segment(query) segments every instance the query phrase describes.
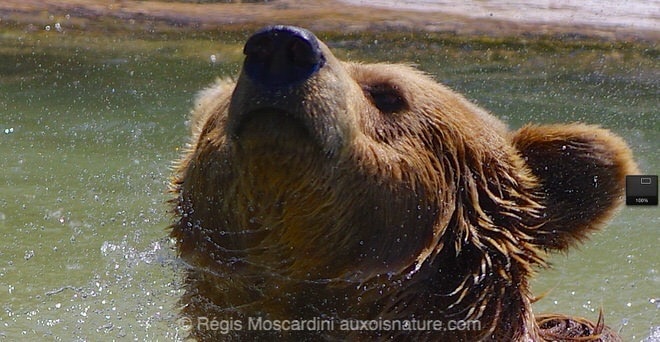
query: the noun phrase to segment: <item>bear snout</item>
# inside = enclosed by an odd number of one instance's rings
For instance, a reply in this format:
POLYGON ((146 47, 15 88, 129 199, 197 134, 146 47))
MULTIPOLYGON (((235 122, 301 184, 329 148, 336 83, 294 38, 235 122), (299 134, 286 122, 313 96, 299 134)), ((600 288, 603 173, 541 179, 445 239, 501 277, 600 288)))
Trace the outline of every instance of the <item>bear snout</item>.
POLYGON ((346 93, 351 93, 350 77, 340 62, 333 56, 331 51, 311 32, 298 27, 277 25, 262 28, 249 38, 244 47, 245 58, 242 70, 229 100, 227 133, 231 140, 245 144, 251 141, 270 150, 302 140, 309 142, 326 156, 333 155, 344 147, 346 137, 351 134, 347 131, 356 126, 350 122, 346 93), (324 105, 328 98, 332 98, 332 106, 324 105), (326 89, 322 94, 317 89, 326 89))
POLYGON ((325 59, 318 40, 314 34, 304 29, 292 26, 285 26, 280 25, 264 27, 249 38, 244 47, 244 53, 246 57, 244 63, 244 70, 247 75, 254 82, 273 87, 282 87, 292 85, 306 80, 324 65, 325 59))

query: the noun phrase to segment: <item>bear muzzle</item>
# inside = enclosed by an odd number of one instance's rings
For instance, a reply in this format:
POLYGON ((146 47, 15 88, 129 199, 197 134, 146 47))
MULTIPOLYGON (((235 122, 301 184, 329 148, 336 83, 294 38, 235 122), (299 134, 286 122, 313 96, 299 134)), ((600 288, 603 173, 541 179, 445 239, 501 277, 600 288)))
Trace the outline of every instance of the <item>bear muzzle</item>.
POLYGON ((325 57, 316 36, 309 31, 298 27, 277 25, 265 27, 249 38, 244 47, 245 60, 244 65, 244 72, 254 82, 269 87, 284 87, 294 85, 307 79, 325 65, 325 57))
POLYGON ((235 141, 256 141, 259 146, 274 147, 288 145, 288 140, 306 140, 316 146, 326 155, 331 155, 342 148, 345 141, 346 127, 351 127, 346 121, 347 105, 346 100, 347 84, 338 80, 350 78, 338 76, 345 71, 327 47, 310 32, 302 28, 277 25, 261 29, 248 39, 244 47, 245 58, 242 70, 231 98, 229 110, 228 135, 235 141), (333 98, 332 106, 328 106, 327 97, 333 98), (322 95, 316 89, 327 89, 322 95))

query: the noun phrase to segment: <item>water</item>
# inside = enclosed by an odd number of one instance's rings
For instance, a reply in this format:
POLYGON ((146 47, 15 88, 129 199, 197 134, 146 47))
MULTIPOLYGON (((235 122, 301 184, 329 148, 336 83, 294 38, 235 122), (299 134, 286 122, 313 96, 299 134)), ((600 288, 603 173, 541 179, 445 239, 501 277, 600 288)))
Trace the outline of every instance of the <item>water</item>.
MULTIPOLYGON (((108 37, 53 30, 39 33, 7 32, 0 33, 0 162, 3 167, 0 208, 0 340, 47 338, 61 341, 110 339, 159 340, 181 339, 185 332, 176 323, 177 299, 180 295, 180 270, 165 229, 170 222, 166 192, 171 160, 177 157, 187 135, 185 120, 194 92, 222 75, 235 75, 239 70, 241 41, 246 35, 155 38, 108 37)), ((437 39, 430 35, 381 35, 369 36, 327 36, 331 46, 341 58, 411 62, 499 115, 514 128, 528 122, 544 123, 580 120, 603 125, 622 135, 631 144, 643 171, 656 174, 660 170, 659 143, 657 50, 607 49, 585 45, 567 48, 550 44, 543 48, 502 42, 498 44, 437 39)), ((609 325, 620 331, 626 339, 638 341, 649 335, 652 327, 660 325, 659 222, 658 208, 625 208, 608 228, 579 249, 552 258, 554 269, 543 271, 533 283, 535 294, 548 293, 535 306, 535 311, 569 313, 596 319, 601 307, 609 325)))

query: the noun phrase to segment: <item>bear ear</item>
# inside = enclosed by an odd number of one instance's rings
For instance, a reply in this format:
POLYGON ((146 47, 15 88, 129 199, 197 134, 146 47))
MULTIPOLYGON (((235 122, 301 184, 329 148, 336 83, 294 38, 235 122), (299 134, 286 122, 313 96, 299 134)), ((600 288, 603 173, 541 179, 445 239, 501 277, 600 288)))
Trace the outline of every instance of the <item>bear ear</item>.
POLYGON ((560 125, 526 126, 513 133, 512 141, 539 182, 539 194, 545 209, 543 216, 543 225, 539 227, 537 239, 539 245, 547 249, 565 250, 570 246, 586 238, 588 232, 601 228, 623 202, 626 175, 638 173, 630 150, 623 140, 609 131, 595 126, 580 124, 560 125))

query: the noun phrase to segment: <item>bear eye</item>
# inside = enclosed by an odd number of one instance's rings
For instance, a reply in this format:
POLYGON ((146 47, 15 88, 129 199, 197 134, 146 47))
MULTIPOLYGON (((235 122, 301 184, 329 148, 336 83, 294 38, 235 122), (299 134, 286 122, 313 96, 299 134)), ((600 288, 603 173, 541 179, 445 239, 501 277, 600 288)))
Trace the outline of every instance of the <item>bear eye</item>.
POLYGON ((393 86, 388 84, 377 84, 375 85, 367 85, 363 86, 363 90, 372 103, 383 113, 393 113, 401 111, 407 108, 407 103, 406 101, 400 92, 397 86, 393 86))

